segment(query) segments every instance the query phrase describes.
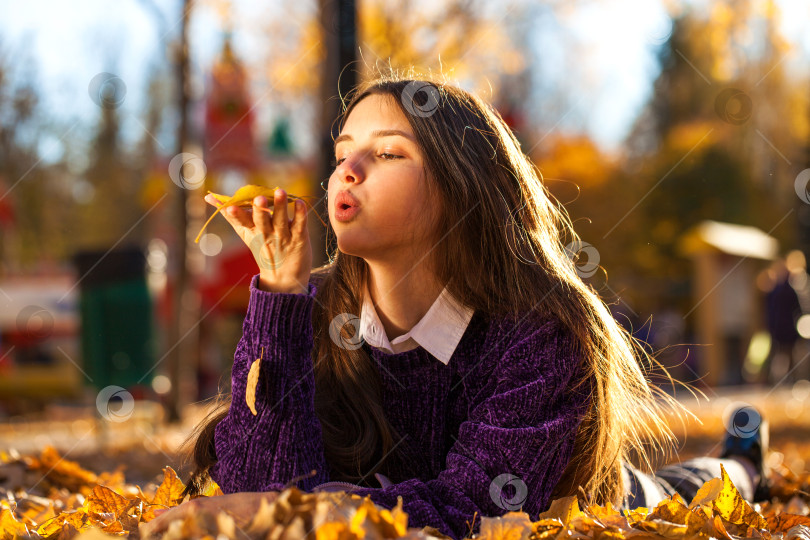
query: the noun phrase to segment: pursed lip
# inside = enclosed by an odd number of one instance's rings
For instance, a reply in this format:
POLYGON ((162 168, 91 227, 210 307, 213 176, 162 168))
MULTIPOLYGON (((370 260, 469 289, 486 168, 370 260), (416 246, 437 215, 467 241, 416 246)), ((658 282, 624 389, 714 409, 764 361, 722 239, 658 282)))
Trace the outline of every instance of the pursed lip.
POLYGON ((335 201, 335 209, 342 209, 347 206, 354 207, 359 207, 360 205, 359 201, 348 191, 342 191, 337 194, 335 201))

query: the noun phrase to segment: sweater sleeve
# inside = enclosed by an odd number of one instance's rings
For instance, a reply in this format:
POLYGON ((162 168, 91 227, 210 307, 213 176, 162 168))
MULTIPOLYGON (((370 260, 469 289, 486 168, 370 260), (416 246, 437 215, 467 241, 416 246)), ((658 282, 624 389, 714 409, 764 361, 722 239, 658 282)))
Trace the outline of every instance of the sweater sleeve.
MULTIPOLYGON (((478 532, 481 516, 500 516, 509 511, 525 511, 532 517, 548 509, 551 494, 571 457, 577 429, 587 409, 588 393, 572 390, 571 386, 579 372, 579 356, 574 352, 573 341, 555 319, 526 333, 501 356, 488 381, 472 402, 467 419, 461 423, 458 434, 446 456, 445 467, 436 478, 425 481, 412 479, 378 488, 358 487, 349 489, 349 493, 370 497, 374 503, 389 509, 397 504, 398 497, 402 497, 404 510, 408 513, 408 527, 432 526, 456 540, 478 532)), ((341 489, 340 483, 327 483, 325 490, 341 489)))
POLYGON ((316 287, 310 280, 307 294, 276 293, 258 290, 258 275, 251 280, 248 310, 243 323, 243 333, 235 351, 231 377, 232 400, 227 416, 216 425, 214 438, 217 461, 208 472, 224 493, 252 491, 279 491, 296 476, 308 475, 314 468, 318 475, 302 479, 299 485, 303 490, 329 479, 322 443, 321 427, 314 410, 314 375, 311 357, 313 346, 313 331, 311 319, 316 287), (245 400, 248 376, 252 364, 260 357, 259 374, 255 390, 255 416, 245 400))

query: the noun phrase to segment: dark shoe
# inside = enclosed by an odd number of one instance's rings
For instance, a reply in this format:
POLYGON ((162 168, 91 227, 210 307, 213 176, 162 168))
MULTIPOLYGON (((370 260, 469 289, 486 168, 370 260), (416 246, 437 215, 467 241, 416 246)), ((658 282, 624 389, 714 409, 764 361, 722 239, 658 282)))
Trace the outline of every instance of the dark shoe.
POLYGON ((723 448, 720 458, 729 458, 740 456, 748 459, 753 463, 759 476, 759 481, 756 485, 752 502, 756 502, 770 500, 770 475, 766 463, 769 447, 769 424, 755 407, 747 405, 734 409, 727 422, 723 448))

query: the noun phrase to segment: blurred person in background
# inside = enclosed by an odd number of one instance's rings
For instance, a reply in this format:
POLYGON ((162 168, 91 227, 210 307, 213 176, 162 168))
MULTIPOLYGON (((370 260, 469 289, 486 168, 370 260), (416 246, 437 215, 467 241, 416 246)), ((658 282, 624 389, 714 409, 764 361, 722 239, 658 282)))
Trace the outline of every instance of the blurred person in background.
POLYGON ((798 250, 790 253, 787 259, 777 259, 767 271, 771 286, 766 295, 766 312, 767 326, 771 339, 771 350, 765 368, 768 385, 782 382, 796 382, 796 346, 800 336, 797 326, 798 321, 804 311, 800 293, 806 298, 807 279, 803 256, 798 250))

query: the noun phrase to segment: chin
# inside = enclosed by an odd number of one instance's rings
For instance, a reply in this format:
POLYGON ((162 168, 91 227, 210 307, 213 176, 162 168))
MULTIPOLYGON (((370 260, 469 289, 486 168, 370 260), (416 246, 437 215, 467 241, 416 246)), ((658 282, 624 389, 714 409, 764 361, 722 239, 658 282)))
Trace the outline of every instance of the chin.
POLYGON ((349 231, 336 232, 337 240, 337 246, 340 251, 345 254, 360 257, 362 258, 365 254, 374 249, 364 231, 353 230, 349 231))

